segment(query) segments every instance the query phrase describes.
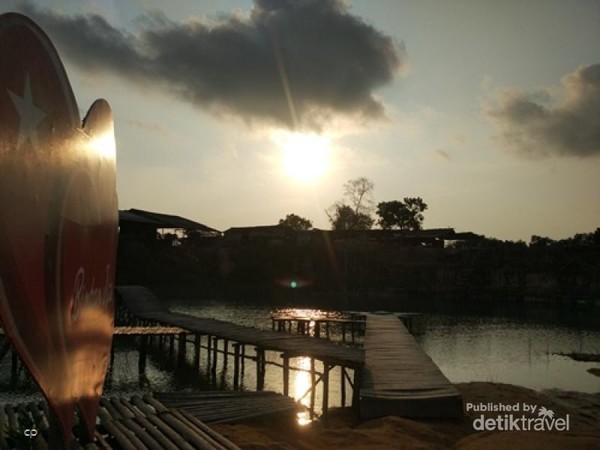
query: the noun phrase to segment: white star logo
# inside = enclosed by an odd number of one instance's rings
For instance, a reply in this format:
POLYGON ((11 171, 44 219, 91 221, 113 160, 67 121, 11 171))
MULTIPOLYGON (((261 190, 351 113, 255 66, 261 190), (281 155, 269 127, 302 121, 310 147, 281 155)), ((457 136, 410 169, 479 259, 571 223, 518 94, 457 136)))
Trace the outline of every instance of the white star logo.
POLYGON ((18 150, 28 138, 34 147, 38 147, 37 127, 47 114, 35 106, 32 98, 29 74, 26 75, 23 97, 20 97, 8 89, 8 93, 20 117, 19 134, 17 148, 18 150))

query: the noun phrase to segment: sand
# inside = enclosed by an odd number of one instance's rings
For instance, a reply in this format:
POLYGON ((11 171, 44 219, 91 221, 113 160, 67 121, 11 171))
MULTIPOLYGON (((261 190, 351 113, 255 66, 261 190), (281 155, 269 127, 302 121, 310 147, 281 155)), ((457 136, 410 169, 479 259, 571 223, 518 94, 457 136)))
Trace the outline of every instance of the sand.
POLYGON ((465 412, 465 418, 454 420, 414 420, 398 417, 385 417, 360 423, 350 409, 332 409, 327 422, 319 421, 304 427, 286 422, 260 422, 241 425, 213 425, 215 429, 244 449, 411 449, 434 450, 452 449, 461 450, 518 450, 522 449, 533 450, 600 450, 600 393, 590 394, 569 391, 551 390, 540 392, 518 386, 495 383, 473 382, 456 385, 463 397, 464 403, 485 404, 490 402, 506 404, 525 403, 538 405, 553 410, 556 418, 570 415, 570 430, 562 432, 530 431, 498 431, 478 432, 473 429, 473 420, 483 414, 487 417, 496 417, 498 413, 465 412))

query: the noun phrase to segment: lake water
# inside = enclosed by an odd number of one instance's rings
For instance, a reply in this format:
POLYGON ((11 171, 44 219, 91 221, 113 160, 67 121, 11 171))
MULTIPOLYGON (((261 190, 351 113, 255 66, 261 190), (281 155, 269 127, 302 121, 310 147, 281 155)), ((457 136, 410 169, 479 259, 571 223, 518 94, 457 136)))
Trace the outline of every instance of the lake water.
MULTIPOLYGON (((600 330, 589 327, 536 323, 515 318, 468 315, 423 314, 420 318, 422 332, 414 337, 452 382, 489 381, 514 384, 538 390, 553 388, 586 392, 600 392, 600 378, 588 373, 587 368, 600 367, 598 363, 578 362, 556 353, 600 353, 600 330)), ((127 395, 152 391, 191 391, 232 387, 232 360, 224 372, 220 363, 216 380, 208 376, 206 350, 201 353, 201 375, 192 370, 175 369, 163 352, 150 352, 145 372, 140 378, 138 371, 138 353, 135 338, 116 336, 114 366, 109 376, 105 390, 107 394, 127 395)), ((209 317, 265 329, 271 329, 271 308, 267 306, 253 306, 215 301, 195 302, 173 300, 167 305, 175 311, 203 317, 209 317)), ((21 372, 16 380, 10 380, 10 357, 6 356, 0 364, 0 402, 21 401, 39 397, 36 386, 21 372)), ((290 394, 299 399, 310 387, 310 374, 305 371, 292 371, 290 379, 290 394)), ((282 392, 282 368, 267 364, 264 389, 282 392)), ((340 371, 337 367, 330 376, 330 406, 340 406, 340 371)), ((247 361, 242 386, 250 391, 256 388, 254 364, 247 361)), ((309 358, 296 358, 290 361, 293 367, 308 370, 310 363, 309 358)), ((281 363, 280 354, 267 352, 267 361, 281 363)), ((321 403, 321 391, 317 388, 315 402, 317 414, 321 403)), ((308 405, 309 395, 302 402, 308 405)), ((191 349, 187 357, 192 360, 191 349)), ((323 368, 317 364, 317 372, 323 368)), ((348 403, 352 396, 347 393, 348 403)))

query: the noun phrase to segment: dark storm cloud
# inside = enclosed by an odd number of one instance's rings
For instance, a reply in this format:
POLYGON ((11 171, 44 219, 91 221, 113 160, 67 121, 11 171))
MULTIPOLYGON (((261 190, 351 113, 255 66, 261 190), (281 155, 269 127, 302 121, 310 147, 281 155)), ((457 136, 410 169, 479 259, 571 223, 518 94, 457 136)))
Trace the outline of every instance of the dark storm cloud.
POLYGON ((68 59, 86 70, 110 72, 161 87, 196 105, 220 114, 232 114, 250 122, 257 120, 289 127, 317 128, 330 119, 341 116, 364 120, 385 117, 384 105, 373 93, 374 89, 391 81, 394 75, 405 63, 405 48, 349 12, 343 0, 256 0, 249 15, 232 15, 213 26, 197 21, 174 23, 162 15, 146 16, 137 23, 142 26, 135 35, 119 30, 98 15, 72 16, 61 15, 27 4, 20 9, 39 23, 47 32, 68 59))
POLYGON ((534 97, 517 90, 505 90, 496 95, 494 106, 487 105, 485 112, 488 119, 500 130, 503 141, 510 149, 524 156, 545 156, 554 155, 586 157, 600 155, 600 63, 586 67, 582 67, 562 78, 562 98, 553 104, 549 95, 542 93, 534 97))

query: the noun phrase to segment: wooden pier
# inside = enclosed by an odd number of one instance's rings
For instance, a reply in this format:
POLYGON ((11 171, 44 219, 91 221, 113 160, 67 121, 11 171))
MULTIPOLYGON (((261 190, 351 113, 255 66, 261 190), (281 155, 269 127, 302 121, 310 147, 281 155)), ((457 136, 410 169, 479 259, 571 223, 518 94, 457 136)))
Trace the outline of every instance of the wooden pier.
MULTIPOLYGON (((163 449, 174 450, 181 449, 190 450, 197 449, 240 450, 236 445, 184 410, 167 407, 150 395, 142 397, 134 396, 130 399, 114 397, 102 397, 94 442, 86 442, 84 436, 78 435, 79 423, 74 424, 73 449, 77 450, 116 449, 124 450, 163 449)), ((10 404, 0 404, 0 449, 47 449, 49 440, 48 407, 45 401, 14 405, 10 404)))
POLYGON ((365 320, 350 318, 346 319, 342 318, 314 318, 283 315, 272 315, 271 319, 273 331, 301 334, 319 338, 323 337, 328 340, 332 340, 333 330, 337 331, 341 337, 341 342, 354 344, 358 335, 364 334, 365 320))
POLYGON ((212 373, 216 370, 218 358, 221 354, 224 368, 229 356, 233 356, 234 389, 238 389, 240 377, 243 373, 245 360, 249 358, 256 364, 256 391, 263 391, 266 361, 265 351, 280 352, 284 396, 289 396, 290 359, 296 357, 310 357, 311 388, 302 397, 310 395, 312 407, 316 385, 322 384, 322 410, 325 415, 329 406, 329 382, 331 370, 336 366, 341 366, 341 382, 340 391, 343 407, 346 403, 346 384, 352 388, 352 405, 359 409, 363 418, 391 415, 414 417, 457 417, 462 415, 462 401, 458 392, 413 338, 403 323, 406 317, 396 314, 366 314, 366 329, 363 349, 315 338, 305 334, 282 333, 248 327, 214 319, 202 318, 169 311, 150 290, 139 286, 116 287, 117 296, 124 305, 130 325, 157 326, 186 330, 169 336, 169 349, 173 353, 174 339, 178 339, 177 352, 180 359, 185 359, 187 344, 193 344, 195 365, 199 365, 201 348, 206 348, 211 359, 212 373), (319 374, 315 369, 315 360, 322 361, 323 369, 319 374), (204 338, 207 345, 201 345, 204 338), (252 347, 248 353, 245 347, 252 347))
POLYGON ((360 390, 360 416, 365 419, 390 415, 425 418, 444 417, 460 417, 463 413, 461 397, 456 388, 448 380, 410 334, 399 318, 395 315, 368 314, 366 321, 366 333, 364 342, 365 360, 362 384, 360 390))
POLYGON ((306 394, 314 398, 314 391, 319 383, 323 386, 322 411, 326 415, 329 405, 329 376, 332 369, 340 365, 342 369, 341 385, 342 399, 345 405, 345 393, 347 383, 352 389, 352 404, 358 408, 358 388, 364 360, 363 350, 304 335, 276 333, 209 318, 203 318, 173 312, 167 309, 151 291, 141 286, 117 286, 115 295, 125 308, 118 308, 118 321, 126 321, 128 325, 145 326, 177 327, 185 331, 177 335, 170 335, 169 349, 173 348, 174 338, 178 340, 177 351, 179 359, 185 359, 187 344, 193 345, 194 365, 199 364, 201 349, 206 348, 211 359, 212 371, 216 370, 219 354, 222 358, 222 363, 225 367, 229 355, 233 355, 233 367, 234 389, 239 388, 239 380, 244 367, 244 361, 249 358, 256 364, 256 391, 262 391, 264 387, 266 360, 265 351, 279 352, 282 360, 283 394, 289 396, 290 359, 296 357, 309 357, 311 361, 311 388, 306 394), (315 360, 322 361, 323 369, 319 375, 315 369, 315 360), (354 377, 349 375, 351 369, 354 377))

